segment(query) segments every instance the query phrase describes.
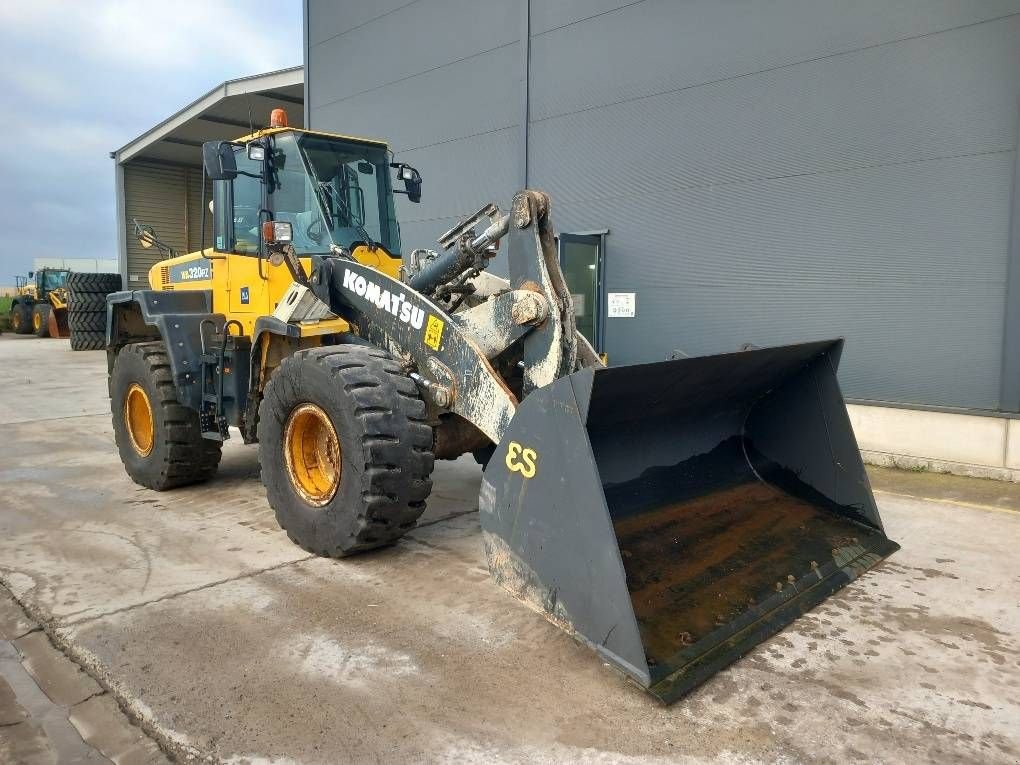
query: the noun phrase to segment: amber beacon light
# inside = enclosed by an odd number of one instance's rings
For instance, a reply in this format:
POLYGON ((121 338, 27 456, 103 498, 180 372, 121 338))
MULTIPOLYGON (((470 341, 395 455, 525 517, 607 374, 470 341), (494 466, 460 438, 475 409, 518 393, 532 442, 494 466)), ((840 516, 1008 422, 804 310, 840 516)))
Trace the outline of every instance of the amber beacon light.
POLYGON ((288 120, 286 112, 283 108, 277 108, 272 110, 270 117, 270 128, 279 128, 288 127, 288 120))

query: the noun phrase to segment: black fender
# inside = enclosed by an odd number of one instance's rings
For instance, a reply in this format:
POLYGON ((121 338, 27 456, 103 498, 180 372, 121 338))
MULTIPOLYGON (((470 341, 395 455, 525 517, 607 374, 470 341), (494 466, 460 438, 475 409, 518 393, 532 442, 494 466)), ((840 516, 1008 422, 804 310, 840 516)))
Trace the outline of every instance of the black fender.
POLYGON ((211 321, 217 333, 221 330, 225 320, 224 315, 211 312, 212 296, 210 290, 157 291, 153 290, 135 290, 111 293, 107 298, 107 323, 106 338, 108 353, 108 365, 111 372, 118 350, 128 343, 162 340, 165 344, 179 403, 197 411, 201 410, 201 364, 203 323, 211 321))

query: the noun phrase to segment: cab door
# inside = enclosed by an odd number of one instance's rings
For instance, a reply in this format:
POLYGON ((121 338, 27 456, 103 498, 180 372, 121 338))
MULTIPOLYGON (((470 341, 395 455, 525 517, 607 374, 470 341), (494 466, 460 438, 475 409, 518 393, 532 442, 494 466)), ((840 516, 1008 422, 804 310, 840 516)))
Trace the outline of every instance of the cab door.
POLYGON ((264 201, 263 162, 249 159, 244 146, 233 147, 238 175, 230 180, 219 180, 214 183, 214 201, 213 208, 215 223, 214 250, 231 256, 215 262, 214 267, 218 289, 214 293, 214 311, 225 313, 240 320, 247 326, 257 317, 270 312, 267 282, 269 263, 260 257, 261 239, 260 230, 261 222, 266 218, 264 201), (226 298, 225 306, 218 304, 224 294, 226 298))

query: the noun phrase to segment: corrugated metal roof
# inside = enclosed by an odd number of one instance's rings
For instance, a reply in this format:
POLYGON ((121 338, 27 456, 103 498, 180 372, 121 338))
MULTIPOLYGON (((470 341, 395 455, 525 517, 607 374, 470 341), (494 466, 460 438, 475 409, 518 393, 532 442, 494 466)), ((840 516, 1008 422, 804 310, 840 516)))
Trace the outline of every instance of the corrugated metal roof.
POLYGON ((299 66, 267 73, 225 81, 110 155, 120 164, 139 160, 197 166, 200 162, 201 143, 208 140, 229 140, 265 126, 271 109, 281 107, 287 110, 291 127, 303 127, 304 82, 304 68, 299 66))

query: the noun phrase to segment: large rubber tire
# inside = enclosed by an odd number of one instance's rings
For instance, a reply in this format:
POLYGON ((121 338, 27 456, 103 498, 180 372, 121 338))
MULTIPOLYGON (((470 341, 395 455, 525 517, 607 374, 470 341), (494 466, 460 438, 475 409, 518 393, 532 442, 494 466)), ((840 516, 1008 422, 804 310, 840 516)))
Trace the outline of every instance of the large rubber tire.
POLYGON ((105 310, 101 311, 90 311, 86 312, 76 311, 70 311, 68 318, 68 327, 73 332, 83 331, 86 332, 100 332, 105 334, 107 315, 105 310))
POLYGON ((106 348, 106 339, 105 332, 96 332, 72 331, 70 334, 70 346, 73 351, 100 350, 106 348))
POLYGON ((68 275, 66 283, 67 289, 71 292, 105 294, 121 290, 121 278, 119 274, 107 273, 87 273, 73 272, 68 275))
POLYGON ((122 288, 120 274, 102 273, 82 273, 74 272, 69 275, 66 283, 68 288, 68 328, 70 332, 71 349, 76 351, 101 349, 105 347, 106 311, 106 295, 122 288))
POLYGON ((68 307, 70 312, 101 312, 105 315, 107 304, 106 293, 101 293, 81 292, 73 290, 69 290, 69 302, 68 307))
POLYGON ((12 329, 16 334, 26 335, 33 333, 32 318, 32 308, 24 303, 18 303, 12 307, 10 318, 12 329))
POLYGON ((49 317, 51 309, 50 305, 43 303, 36 303, 32 309, 32 326, 33 332, 37 337, 44 338, 49 337, 49 317))
POLYGON ((294 542, 306 550, 324 556, 339 557, 393 543, 413 527, 423 512, 432 487, 433 433, 416 385, 386 352, 372 346, 347 344, 301 351, 284 360, 270 379, 259 411, 259 455, 262 479, 278 521, 294 542), (306 403, 316 406, 327 415, 340 444, 340 482, 326 503, 318 507, 303 499, 290 476, 284 451, 287 423, 293 412, 306 403))
POLYGON ((138 484, 159 491, 205 480, 215 475, 221 455, 221 442, 205 439, 201 435, 198 412, 178 404, 164 342, 133 343, 123 347, 116 358, 110 380, 111 407, 115 439, 127 474, 138 484), (125 420, 125 401, 133 383, 140 386, 150 404, 154 428, 150 451, 143 455, 134 445, 125 420))

